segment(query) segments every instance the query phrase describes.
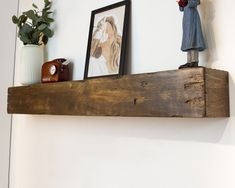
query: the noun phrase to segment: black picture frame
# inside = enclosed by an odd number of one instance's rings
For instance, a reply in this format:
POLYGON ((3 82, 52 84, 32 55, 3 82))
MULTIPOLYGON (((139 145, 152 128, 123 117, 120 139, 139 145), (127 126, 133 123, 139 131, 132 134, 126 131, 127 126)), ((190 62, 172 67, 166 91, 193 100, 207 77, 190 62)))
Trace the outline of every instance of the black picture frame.
POLYGON ((91 14, 90 26, 88 40, 86 59, 84 75, 84 79, 96 78, 99 77, 111 76, 124 75, 124 65, 126 57, 126 52, 128 32, 129 19, 130 5, 130 1, 126 0, 101 8, 92 11, 91 14))

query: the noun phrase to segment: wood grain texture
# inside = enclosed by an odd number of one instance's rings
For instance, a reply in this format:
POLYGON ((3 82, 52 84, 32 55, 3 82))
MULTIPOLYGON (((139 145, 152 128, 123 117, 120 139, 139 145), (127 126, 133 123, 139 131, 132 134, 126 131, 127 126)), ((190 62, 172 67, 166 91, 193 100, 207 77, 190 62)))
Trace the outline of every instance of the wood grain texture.
POLYGON ((25 114, 40 114, 63 115, 98 116, 135 116, 158 117, 229 117, 228 87, 228 72, 199 67, 201 68, 166 71, 152 73, 132 75, 128 75, 120 77, 112 77, 100 78, 83 81, 74 81, 18 87, 13 87, 8 89, 8 113, 25 114))
POLYGON ((230 112, 229 109, 229 85, 228 72, 211 69, 205 69, 206 98, 206 116, 209 117, 229 117, 230 112))

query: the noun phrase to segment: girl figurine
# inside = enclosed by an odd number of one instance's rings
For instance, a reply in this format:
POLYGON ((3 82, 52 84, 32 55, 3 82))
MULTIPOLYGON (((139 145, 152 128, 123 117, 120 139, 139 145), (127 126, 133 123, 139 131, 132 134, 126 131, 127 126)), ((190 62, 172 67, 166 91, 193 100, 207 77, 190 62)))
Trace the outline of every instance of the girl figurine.
POLYGON ((200 0, 176 0, 179 6, 180 10, 184 12, 183 17, 183 36, 181 48, 182 51, 187 52, 187 63, 180 66, 179 69, 183 68, 194 67, 198 67, 198 61, 199 63, 198 57, 198 53, 199 51, 203 51, 205 48, 205 44, 203 36, 201 27, 201 23, 197 7, 200 3, 200 0))

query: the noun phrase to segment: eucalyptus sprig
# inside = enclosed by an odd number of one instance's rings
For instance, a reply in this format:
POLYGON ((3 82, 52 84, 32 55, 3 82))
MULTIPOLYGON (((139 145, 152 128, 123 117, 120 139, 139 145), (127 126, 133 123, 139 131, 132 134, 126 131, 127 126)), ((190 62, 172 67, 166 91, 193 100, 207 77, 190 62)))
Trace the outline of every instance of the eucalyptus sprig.
POLYGON ((48 0, 44 0, 44 6, 42 10, 39 10, 38 6, 33 3, 32 5, 33 9, 27 10, 29 11, 24 12, 18 17, 14 15, 12 18, 13 23, 17 25, 18 27, 18 36, 20 39, 24 44, 24 45, 29 44, 34 44, 38 45, 47 44, 49 38, 51 38, 54 34, 52 29, 50 29, 50 24, 55 20, 49 16, 54 12, 50 11, 52 3, 48 0))

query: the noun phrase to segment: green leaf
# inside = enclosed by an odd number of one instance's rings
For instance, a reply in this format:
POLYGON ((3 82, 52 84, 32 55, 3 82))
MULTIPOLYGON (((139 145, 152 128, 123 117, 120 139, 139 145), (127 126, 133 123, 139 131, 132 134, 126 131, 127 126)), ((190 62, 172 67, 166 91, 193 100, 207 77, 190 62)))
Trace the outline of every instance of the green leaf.
POLYGON ((21 22, 19 21, 17 25, 19 28, 20 30, 21 26, 21 22))
POLYGON ((44 8, 43 11, 45 13, 50 10, 51 7, 47 7, 49 8, 44 8))
POLYGON ((51 6, 51 2, 48 0, 44 0, 45 6, 43 7, 50 7, 51 6))
POLYGON ((38 43, 39 41, 40 36, 41 32, 42 31, 36 31, 38 32, 34 32, 32 36, 32 41, 34 41, 34 43, 38 43))
POLYGON ((17 17, 15 15, 13 16, 12 17, 12 21, 14 24, 18 24, 19 21, 17 17))
POLYGON ((34 11, 32 10, 30 10, 24 13, 29 17, 27 18, 29 18, 33 20, 34 21, 38 20, 37 19, 37 17, 34 11))
POLYGON ((49 11, 45 13, 48 15, 54 13, 52 12, 54 11, 49 11))
POLYGON ((36 6, 33 2, 32 6, 37 9, 38 9, 37 4, 36 6))
POLYGON ((46 22, 44 18, 42 17, 41 17, 37 19, 35 23, 35 25, 40 25, 41 23, 45 23, 46 22))
POLYGON ((35 38, 39 38, 40 36, 41 31, 35 31, 37 32, 33 33, 32 37, 35 38))
POLYGON ((20 35, 20 40, 25 44, 32 44, 32 42, 27 36, 23 35, 21 37, 20 35))
POLYGON ((28 24, 24 24, 21 29, 20 32, 23 33, 21 32, 25 33, 29 33, 33 31, 33 28, 28 24))
POLYGON ((47 24, 41 24, 38 28, 38 30, 42 31, 43 30, 47 27, 47 24))
POLYGON ((50 3, 49 0, 44 0, 45 5, 46 4, 49 4, 50 3))
POLYGON ((50 23, 54 22, 54 19, 50 18, 46 18, 46 20, 49 24, 50 23))
POLYGON ((46 36, 50 38, 51 37, 54 35, 53 31, 48 28, 47 28, 42 31, 46 36))
POLYGON ((26 22, 27 20, 27 16, 23 15, 22 14, 19 18, 19 19, 21 23, 21 24, 26 22))

